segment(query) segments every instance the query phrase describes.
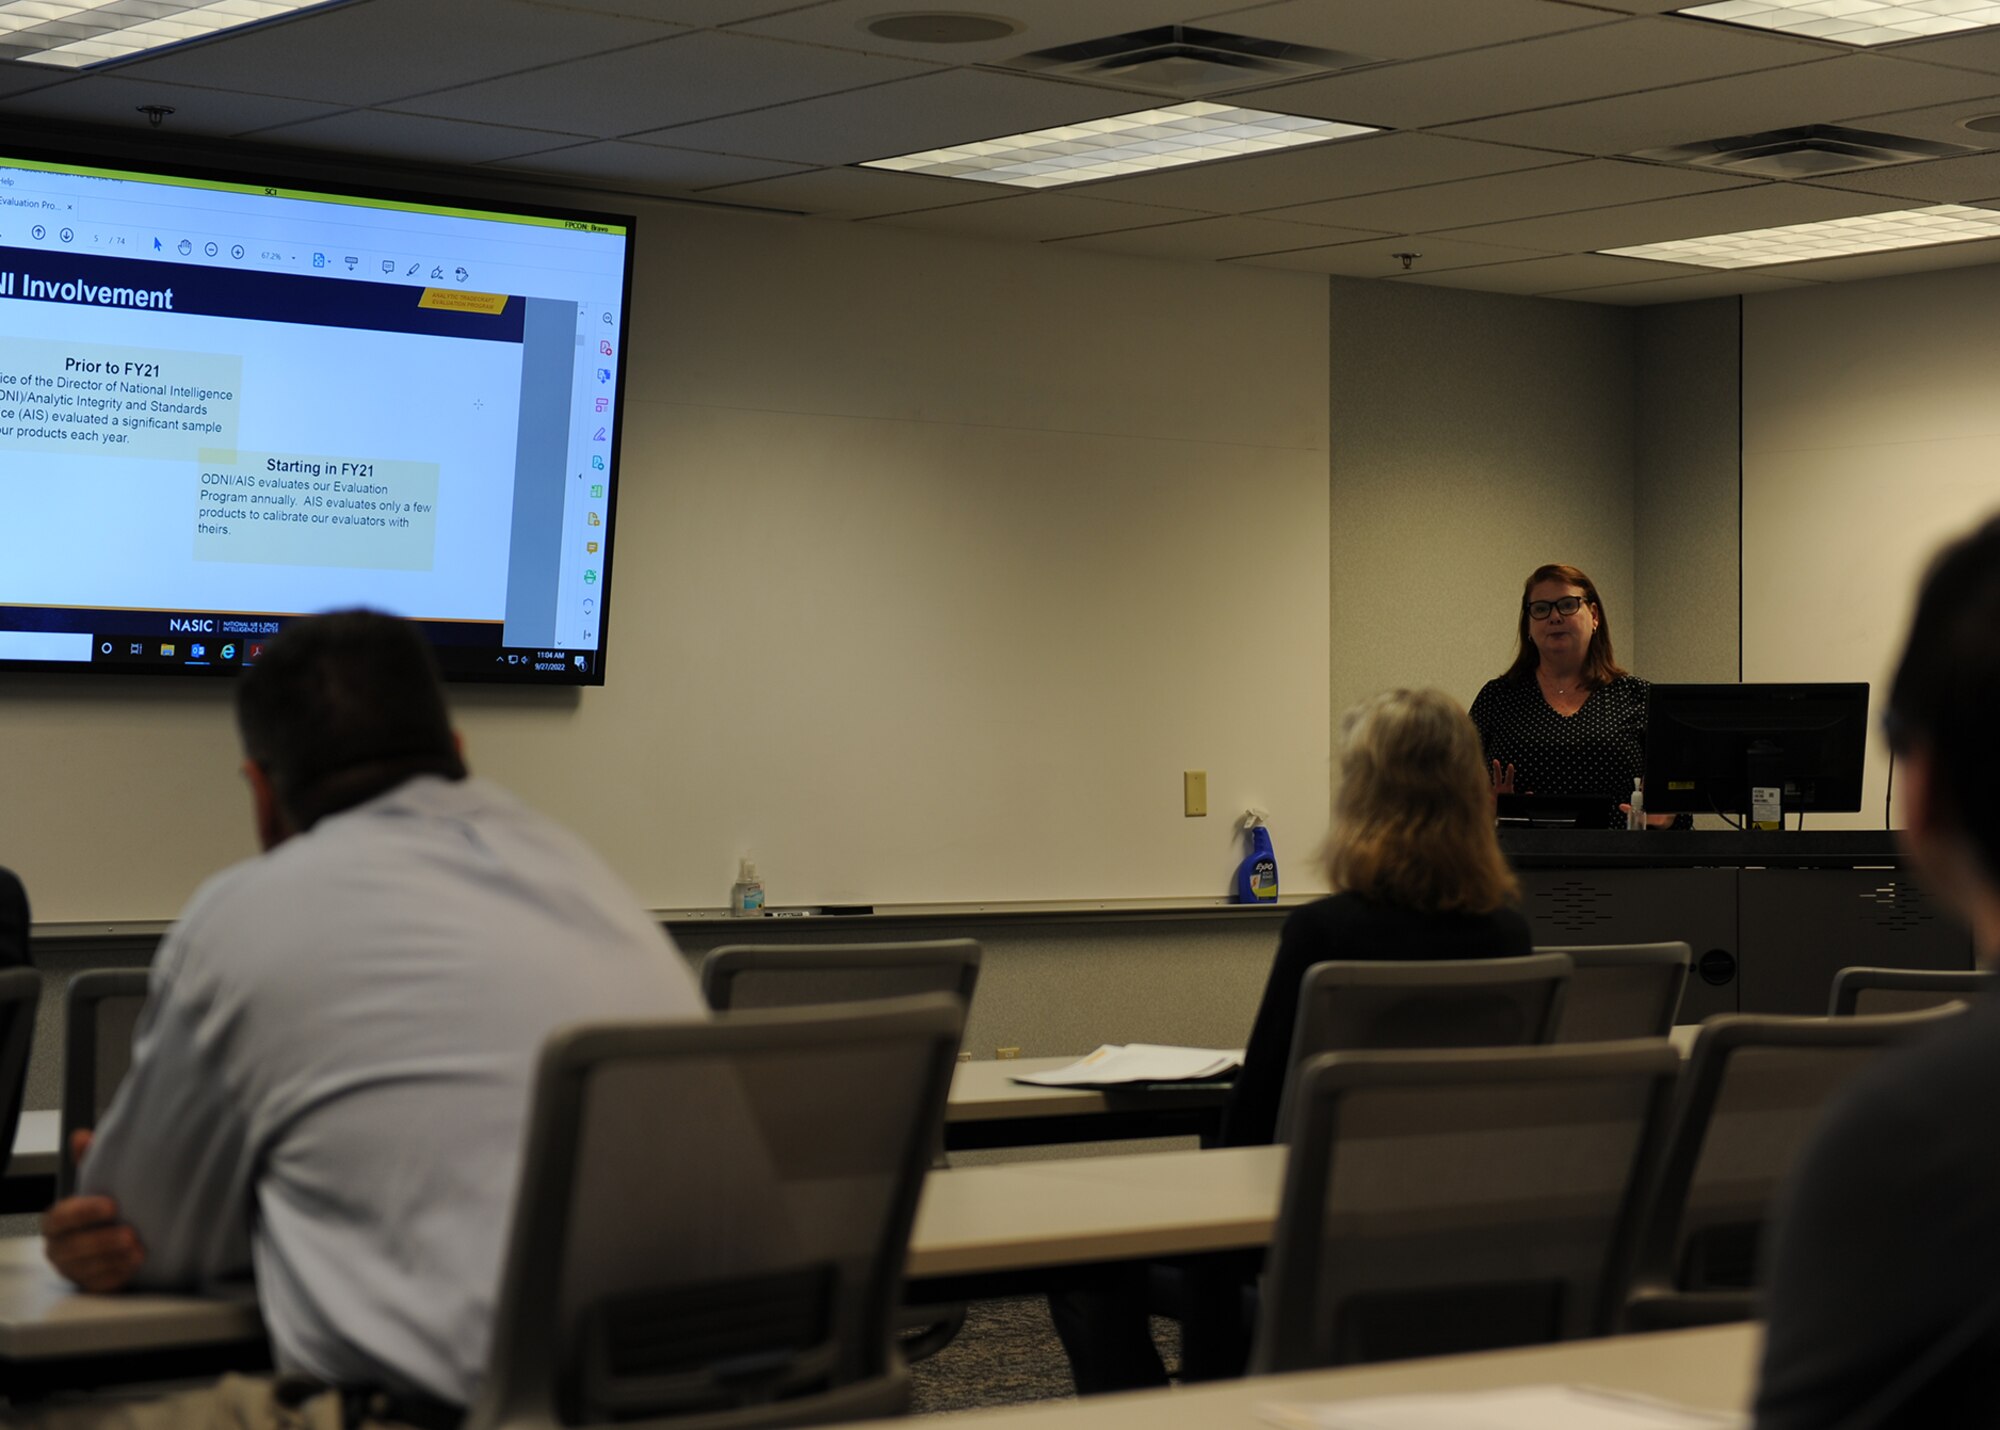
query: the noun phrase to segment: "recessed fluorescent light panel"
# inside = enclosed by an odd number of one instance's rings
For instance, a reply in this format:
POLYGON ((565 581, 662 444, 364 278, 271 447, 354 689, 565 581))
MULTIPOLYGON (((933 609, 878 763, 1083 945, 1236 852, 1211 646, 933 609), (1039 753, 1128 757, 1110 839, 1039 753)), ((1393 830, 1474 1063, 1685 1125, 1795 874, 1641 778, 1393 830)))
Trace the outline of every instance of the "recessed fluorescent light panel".
POLYGON ((72 68, 103 64, 243 26, 326 5, 330 0, 0 0, 0 58, 72 68))
POLYGON ((865 167, 1034 188, 1074 184, 1184 165, 1236 158, 1377 132, 1370 127, 1203 102, 1192 102, 863 163, 865 167))
POLYGON ((2000 4, 1981 0, 1722 0, 1674 11, 1681 15, 1866 47, 2000 25, 2000 4))
POLYGON ((2000 211, 1956 205, 1930 207, 1605 250, 1606 254, 1722 269, 1749 268, 2000 237, 2000 211))

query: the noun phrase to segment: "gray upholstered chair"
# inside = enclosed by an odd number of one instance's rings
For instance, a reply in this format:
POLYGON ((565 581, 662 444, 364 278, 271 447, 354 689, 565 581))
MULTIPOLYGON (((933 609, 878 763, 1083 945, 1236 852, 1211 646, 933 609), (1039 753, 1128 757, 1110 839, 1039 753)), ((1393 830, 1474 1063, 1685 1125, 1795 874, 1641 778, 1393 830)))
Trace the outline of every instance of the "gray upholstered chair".
POLYGON ((42 983, 41 976, 32 966, 0 970, 0 1139, 0 1171, 10 1158, 25 1093, 28 1065, 42 983))
POLYGON ((1675 1023, 1690 968, 1692 948, 1684 942, 1540 948, 1536 952, 1559 952, 1571 957, 1574 967, 1553 1041, 1560 1044, 1666 1036, 1675 1023))
POLYGON ((1573 962, 1564 954, 1549 954, 1480 960, 1333 961, 1312 965, 1304 975, 1290 1052, 1290 1066, 1276 1126, 1281 1140, 1285 1139, 1293 1083, 1303 1062, 1320 1052, 1516 1046, 1546 1043, 1554 1036, 1573 962))
POLYGON ((74 976, 64 993, 64 1044, 57 1174, 57 1197, 70 1195, 75 1189, 76 1167, 69 1150, 73 1132, 96 1127, 130 1066, 135 1027, 146 998, 149 976, 147 968, 90 970, 74 976))
MULTIPOLYGON (((720 1011, 817 1006, 943 991, 957 996, 968 1015, 980 968, 981 946, 973 939, 928 941, 775 945, 732 945, 714 949, 701 963, 701 989, 712 1010, 720 1011)), ((900 1346, 908 1361, 926 1360, 952 1342, 963 1327, 966 1309, 962 1304, 907 1307, 898 1316, 900 1346)), ((946 1166, 943 1112, 941 1107, 933 1145, 933 1165, 946 1166)))
POLYGON ((499 1298, 490 1371, 467 1430, 536 1430, 612 1424, 679 1430, 736 1430, 860 1419, 901 1412, 909 1381, 891 1331, 906 1249, 930 1152, 930 1130, 947 1093, 963 1019, 958 999, 935 994, 880 1003, 720 1015, 712 1023, 591 1025, 555 1035, 543 1052, 530 1116, 520 1191, 499 1298))
POLYGON ((1891 1046, 1958 1014, 1954 1007, 1870 1017, 1827 1018, 1724 1015, 1705 1020, 1689 1054, 1671 1133, 1648 1208, 1625 1326, 1636 1330, 1748 1320, 1756 1316, 1761 1239, 1777 1193, 1806 1144, 1825 1106, 1851 1078, 1891 1046))
POLYGON ((1653 1174, 1680 1060, 1663 1040, 1577 1046, 1322 1054, 1301 1067, 1285 1184, 1257 1332, 1253 1370, 1273 1372, 1523 1345, 1602 1334, 1614 1323, 1632 1264, 1639 1211, 1653 1174))
POLYGON ((1919 1011, 1974 997, 1991 984, 1995 975, 1987 970, 1919 970, 1857 966, 1842 969, 1835 976, 1829 1010, 1831 1016, 1877 1015, 1919 1011))
POLYGON ((923 942, 796 945, 734 945, 715 949, 703 961, 700 974, 703 995, 716 1011, 816 1005, 904 996, 935 991, 955 993, 968 1009, 977 983, 982 950, 975 940, 961 939, 923 942))

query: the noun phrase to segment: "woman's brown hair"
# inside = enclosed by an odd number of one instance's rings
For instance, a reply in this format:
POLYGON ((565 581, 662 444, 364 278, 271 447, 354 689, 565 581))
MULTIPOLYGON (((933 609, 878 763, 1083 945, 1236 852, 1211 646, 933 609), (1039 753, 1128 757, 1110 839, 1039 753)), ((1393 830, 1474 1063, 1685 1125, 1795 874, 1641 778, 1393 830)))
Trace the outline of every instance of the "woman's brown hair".
POLYGON ((1566 564, 1546 564, 1535 569, 1524 583, 1517 628, 1517 650, 1511 665, 1503 674, 1502 679, 1527 679, 1539 666, 1539 651, 1530 635, 1529 599, 1534 587, 1547 581, 1558 581, 1581 589, 1598 622, 1586 653, 1581 674, 1582 683, 1589 688, 1599 688, 1628 673, 1616 663, 1608 619, 1594 583, 1582 570, 1566 564))
POLYGON ((1425 912, 1460 911, 1485 914, 1518 901, 1519 885, 1500 848, 1495 832, 1491 788, 1478 732, 1463 709, 1447 695, 1435 690, 1394 690, 1362 702, 1343 717, 1337 788, 1324 864, 1334 888, 1378 902, 1425 912))

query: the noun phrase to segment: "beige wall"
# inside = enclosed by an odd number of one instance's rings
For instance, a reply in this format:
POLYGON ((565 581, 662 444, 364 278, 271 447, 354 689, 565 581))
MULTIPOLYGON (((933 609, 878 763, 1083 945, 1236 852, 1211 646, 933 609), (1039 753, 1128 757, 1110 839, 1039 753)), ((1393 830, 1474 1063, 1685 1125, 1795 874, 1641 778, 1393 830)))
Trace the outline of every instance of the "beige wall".
MULTIPOLYGON (((455 698, 473 764, 586 834, 652 908, 722 907, 740 855, 757 859, 774 903, 1221 896, 1242 850, 1234 815, 1257 805, 1298 842, 1316 841, 1324 820, 1327 619, 1324 287, 1317 278, 661 206, 641 214, 606 687, 579 692, 461 690, 455 698), (1206 770, 1211 816, 1182 816, 1184 769, 1206 770)), ((206 873, 251 851, 221 686, 15 678, 0 684, 0 741, 11 774, 0 810, 0 858, 20 869, 45 921, 168 919, 206 873)))
MULTIPOLYGON (((2000 352, 1994 340, 1994 314, 2000 310, 2000 265, 1839 285, 1806 294, 1756 295, 1744 301, 1743 577, 1744 581, 1744 678, 1751 680, 1869 681, 1873 713, 1879 714, 1923 570, 1938 545, 2000 508, 2000 352)), ((1881 827, 1887 770, 1887 748, 1872 730, 1861 812, 1815 822, 1881 827)))
MULTIPOLYGON (((477 761, 595 838, 653 903, 671 902, 662 866, 702 862, 687 888, 717 902, 736 844, 753 840, 778 898, 804 896, 755 828, 714 828, 689 793, 706 775, 671 758, 763 698, 786 724, 817 731, 878 672, 817 607, 833 584, 925 652, 924 669, 972 682, 959 716, 992 747, 1057 752, 1069 712, 1005 699, 1051 660, 1159 713, 1118 727, 1137 745, 1151 814, 1218 889, 1236 848, 1223 819, 1180 820, 1178 769, 1209 767, 1212 804, 1289 801, 1277 844, 1288 891, 1306 890, 1324 812, 1328 713, 1387 683, 1434 682, 1467 699, 1507 658, 1519 578, 1545 558, 1592 569, 1620 621, 1621 649, 1645 671, 1679 678, 1735 666, 1734 629, 1687 597, 1697 573, 1734 592, 1734 408, 1720 431, 1736 339, 1718 304, 1642 315, 1582 305, 1164 263, 661 210, 644 216, 661 261, 641 267, 638 322, 672 338, 635 369, 612 684, 584 694, 460 689, 455 696, 477 761), (1166 604, 1098 591, 1101 620, 1076 638, 1003 623, 1008 570, 1044 573, 1069 598, 1086 562, 1111 564, 1122 590, 1174 573, 1166 604), (1103 632, 1146 628, 1183 657, 1150 665, 1082 661, 1103 632), (906 535, 854 574, 812 557, 811 540, 861 541, 886 520, 906 535), (856 657, 839 684, 791 678, 814 641, 856 657), (1239 647, 1282 682, 1277 697, 1249 699, 1230 678, 1239 647), (1283 735, 1261 789, 1229 763, 1276 728, 1283 735), (939 598, 986 623, 981 641, 964 620, 926 622, 939 598), (1114 504, 1069 521, 1082 482, 1114 504), (1070 325, 1080 314, 1105 331, 1080 344, 1070 325), (1222 372, 1212 389, 1185 374, 1222 372)), ((166 918, 198 877, 250 849, 223 689, 173 682, 77 685, 33 679, 0 682, 0 739, 15 773, 0 823, 0 857, 28 871, 45 918, 166 918)), ((1226 1044, 1242 1039, 1276 941, 1276 919, 959 924, 920 931, 981 936, 989 951, 967 1047, 1055 1053, 1120 1039, 1226 1044)), ((1101 831, 1072 866, 1088 896, 1114 892, 1100 880, 1105 811, 1044 799, 1019 837, 1030 846, 1077 828, 1101 831)), ((778 726, 755 724, 733 754, 784 769, 778 726)), ((793 792, 831 814, 870 793, 834 780, 793 792)), ((967 862, 978 838, 940 814, 927 830, 967 862)), ((53 1101, 54 1042, 41 1042, 31 1104, 53 1101)), ((51 991, 90 955, 56 956, 51 991)), ((926 877, 906 885, 917 897, 949 897, 926 877)), ((858 760, 871 779, 893 778, 892 764, 858 760)), ((834 819, 811 836, 839 842, 834 819)))
POLYGON ((1334 278, 1332 285, 1331 704, 1336 714, 1372 691, 1403 685, 1435 685, 1469 704, 1482 683, 1505 667, 1512 654, 1520 584, 1531 569, 1551 560, 1579 565, 1598 582, 1624 655, 1634 607, 1634 318, 1629 311, 1584 304, 1334 278))
POLYGON ((1635 408, 1636 503, 1634 545, 1636 669, 1652 680, 1677 683, 1730 682, 1738 679, 1738 620, 1740 303, 1729 298, 1640 310, 1636 334, 1638 398, 1635 408))

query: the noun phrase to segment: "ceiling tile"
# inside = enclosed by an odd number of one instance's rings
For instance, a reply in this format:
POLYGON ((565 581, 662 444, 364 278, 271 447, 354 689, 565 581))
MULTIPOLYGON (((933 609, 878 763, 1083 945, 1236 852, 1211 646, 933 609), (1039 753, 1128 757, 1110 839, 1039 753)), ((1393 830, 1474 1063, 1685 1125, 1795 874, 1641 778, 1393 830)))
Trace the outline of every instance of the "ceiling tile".
POLYGON ((1420 134, 1385 134, 1298 148, 1276 154, 1093 183, 1073 190, 1091 196, 1221 212, 1243 212, 1559 163, 1560 156, 1529 150, 1477 144, 1420 134))
POLYGON ((1452 230, 1449 235, 1471 241, 1516 244, 1563 252, 1579 252, 1830 219, 1897 208, 1896 201, 1799 185, 1769 184, 1751 187, 1452 230))
POLYGON ((1397 282, 1532 295, 1651 279, 1663 273, 1706 274, 1708 270, 1598 254, 1577 254, 1537 258, 1428 273, 1424 272, 1389 276, 1397 282))
POLYGON ((1963 127, 1964 120, 2000 113, 2000 86, 1988 84, 1989 93, 1969 100, 1853 117, 1845 121, 1861 128, 1874 129, 1936 142, 1966 145, 1983 149, 2000 148, 2000 133, 1976 131, 1963 127))
POLYGON ((2000 262, 2000 238, 1933 246, 1926 248, 1828 259, 1807 263, 1774 265, 1754 270, 1763 275, 1822 281, 1848 281, 1935 270, 1975 266, 2000 262))
POLYGON ((676 145, 824 165, 853 163, 1123 113, 1147 106, 1140 96, 1026 77, 955 69, 654 132, 648 137, 676 145))
POLYGON ((1549 256, 1537 250, 1501 245, 1427 238, 1420 243, 1404 238, 1391 237, 1325 247, 1247 257, 1236 261, 1251 266, 1377 278, 1418 271, 1431 272, 1549 256), (1403 269, 1400 253, 1414 252, 1418 255, 1410 270, 1403 269))
POLYGON ((259 131, 259 140, 434 162, 481 163, 542 150, 566 141, 566 137, 539 131, 371 110, 354 110, 259 131))
POLYGON ((1697 301, 1714 298, 1763 292, 1789 291, 1823 285, 1798 280, 1770 277, 1738 270, 1734 272, 1683 276, 1597 288, 1567 290, 1549 296, 1563 300, 1628 306, 1697 301))
POLYGON ((1819 186, 1864 193, 1935 202, 1967 202, 2000 198, 2000 153, 1985 153, 1957 158, 1932 160, 1827 177, 1813 182, 1819 186))
POLYGON ((703 199, 834 217, 857 219, 981 201, 992 198, 992 185, 861 168, 828 168, 763 180, 701 189, 703 199))
POLYGON ((1259 103, 1273 110, 1404 129, 1429 127, 1737 73, 1813 61, 1827 54, 1823 45, 1665 19, 1632 18, 1609 24, 1455 55, 1347 73, 1258 91, 1259 103))
POLYGON ((600 141, 519 155, 499 168, 604 182, 642 190, 679 192, 782 175, 798 171, 797 166, 758 159, 677 149, 652 144, 622 141, 600 141))
POLYGON ((2000 30, 1988 28, 1925 40, 1901 43, 1896 46, 1895 52, 1898 58, 1984 72, 1990 75, 2000 73, 2000 30))
POLYGON ((982 202, 892 215, 871 221, 885 225, 972 236, 1040 241, 1100 233, 1141 225, 1165 223, 1194 216, 1188 211, 1145 205, 1116 203, 1063 193, 1040 191, 1020 193, 982 202))
POLYGON ((122 71, 85 74, 61 85, 8 98, 5 109, 11 114, 101 124, 118 128, 147 128, 148 120, 137 112, 140 106, 163 105, 175 109, 162 127, 166 133, 207 136, 232 136, 286 122, 334 113, 338 106, 308 101, 130 79, 122 71))
POLYGON ((1524 171, 1264 211, 1263 217, 1341 224, 1404 233, 1446 229, 1741 186, 1752 182, 1714 173, 1617 160, 1589 160, 1524 171))
POLYGON ((1842 57, 1572 105, 1554 107, 1450 128, 1447 132, 1465 137, 1610 155, 1802 124, 1837 121, 1853 115, 1969 97, 1991 90, 1990 80, 1878 54, 1842 57))
POLYGON ((793 9, 807 8, 821 0, 522 0, 526 3, 560 11, 574 10, 625 16, 697 27, 732 25, 793 9))
POLYGON ((620 137, 684 122, 922 74, 925 68, 904 60, 819 49, 722 32, 704 31, 404 100, 391 106, 404 111, 480 120, 496 120, 598 137, 620 137))
POLYGON ((1396 60, 1415 59, 1608 23, 1619 18, 1586 8, 1542 0, 1425 0, 1421 5, 1405 0, 1282 0, 1214 15, 1202 20, 1204 27, 1396 60))
POLYGON ((1283 222, 1226 215, 1094 235, 1062 242, 1060 246, 1145 256, 1216 260, 1320 246, 1345 240, 1360 240, 1379 235, 1309 224, 1283 222))
POLYGON ((883 0, 834 0, 743 24, 744 32, 949 64, 1001 64, 1029 52, 1191 19, 1215 7, 1216 0, 1006 0, 1005 4, 955 5, 884 4, 883 0), (1012 36, 989 42, 945 44, 920 44, 887 40, 866 32, 865 23, 884 14, 932 8, 996 14, 1024 25, 1012 36))
POLYGON ((366 105, 652 40, 679 32, 656 23, 506 2, 497 15, 471 17, 461 0, 399 0, 393 5, 343 6, 304 14, 293 20, 251 28, 119 67, 119 75, 214 86, 349 105, 366 105))

